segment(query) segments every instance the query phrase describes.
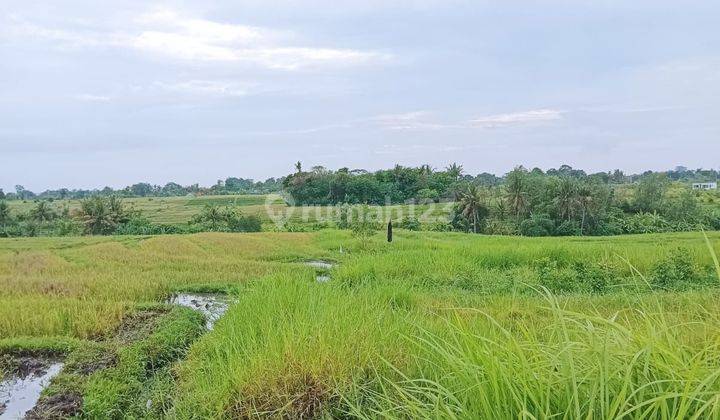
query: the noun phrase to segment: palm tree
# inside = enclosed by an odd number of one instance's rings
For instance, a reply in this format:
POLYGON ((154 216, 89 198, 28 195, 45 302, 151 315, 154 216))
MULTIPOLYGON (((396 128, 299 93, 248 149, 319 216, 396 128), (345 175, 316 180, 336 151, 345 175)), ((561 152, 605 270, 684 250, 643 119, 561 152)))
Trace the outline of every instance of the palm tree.
POLYGON ((425 165, 421 165, 420 170, 421 174, 425 175, 429 175, 432 174, 433 170, 433 168, 428 164, 423 164, 425 165))
POLYGON ((560 179, 557 189, 556 194, 553 200, 558 211, 560 218, 570 221, 578 204, 578 190, 576 182, 572 178, 564 177, 560 179))
POLYGON ((9 222, 11 217, 10 214, 10 209, 8 205, 5 201, 0 201, 0 225, 2 225, 4 231, 6 230, 6 226, 8 222, 9 222))
POLYGON ((470 185, 466 190, 461 192, 459 199, 460 212, 465 219, 472 223, 474 233, 478 233, 478 225, 481 219, 487 216, 488 212, 486 196, 484 191, 474 185, 470 185))
POLYGON ((463 172, 463 166, 453 162, 452 164, 447 167, 446 166, 446 171, 454 180, 458 180, 459 179, 463 172))
POLYGON ((528 194, 527 175, 525 171, 522 167, 519 167, 508 173, 506 181, 506 199, 509 207, 519 221, 521 216, 524 214, 528 206, 528 194))
POLYGON ((41 222, 49 221, 55 218, 56 214, 47 201, 39 201, 36 206, 30 210, 30 215, 32 219, 36 221, 41 222))
POLYGON ((204 224, 208 230, 214 231, 218 231, 227 217, 225 213, 219 206, 208 204, 204 206, 201 212, 193 217, 191 223, 198 224, 204 224))
POLYGON ((594 194, 592 189, 589 185, 583 184, 578 188, 577 193, 577 200, 582 214, 581 218, 580 231, 580 235, 583 235, 585 225, 586 217, 593 206, 594 200, 594 194))
POLYGON ((96 196, 82 200, 80 204, 79 217, 85 228, 86 232, 93 234, 107 234, 112 232, 117 224, 110 207, 105 199, 99 196, 96 196))

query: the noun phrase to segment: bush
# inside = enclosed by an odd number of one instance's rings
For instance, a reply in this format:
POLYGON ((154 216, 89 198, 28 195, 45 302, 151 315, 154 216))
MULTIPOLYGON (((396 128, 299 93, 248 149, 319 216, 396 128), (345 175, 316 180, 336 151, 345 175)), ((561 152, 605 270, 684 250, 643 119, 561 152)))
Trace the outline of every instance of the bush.
POLYGON ((115 234, 120 235, 148 235, 171 234, 186 233, 188 229, 173 225, 154 224, 147 219, 139 216, 135 216, 128 221, 118 226, 115 231, 115 234))
POLYGON ((234 208, 227 206, 223 208, 212 205, 206 205, 200 213, 195 215, 190 221, 190 225, 203 231, 232 232, 257 232, 261 231, 261 221, 259 217, 255 215, 244 215, 239 211, 234 208))
POLYGON ((627 216, 622 219, 622 226, 625 233, 633 234, 656 233, 660 233, 672 231, 670 223, 657 213, 645 213, 641 212, 627 216))
POLYGON ((570 222, 566 220, 561 223, 557 228, 555 232, 556 236, 577 236, 581 235, 580 224, 576 221, 571 220, 570 222))
POLYGON ((654 266, 650 277, 652 285, 658 288, 668 290, 685 288, 701 282, 701 277, 689 250, 684 248, 677 248, 669 252, 664 259, 660 261, 654 266))
POLYGON ((619 274, 613 266, 607 263, 598 263, 576 262, 573 266, 576 276, 577 282, 590 292, 600 294, 607 292, 608 287, 617 281, 619 274))
POLYGON ((538 237, 554 235, 554 224, 547 214, 533 214, 530 218, 523 221, 520 225, 519 229, 521 234, 525 236, 538 237))
POLYGON ((419 220, 415 217, 409 216, 410 217, 403 218, 399 225, 399 227, 405 229, 413 231, 417 231, 421 230, 421 224, 419 220))
POLYGON ((540 285, 555 293, 566 293, 576 291, 578 287, 575 272, 571 270, 559 268, 558 261, 545 257, 538 260, 534 263, 540 285))
POLYGON ((512 222, 494 218, 488 220, 486 224, 485 231, 486 234, 495 235, 514 235, 518 234, 516 226, 512 222))
POLYGON ((453 230, 453 229, 452 225, 448 222, 439 221, 431 223, 427 226, 427 230, 437 232, 449 232, 453 230))
POLYGON ((440 195, 437 190, 426 188, 418 191, 417 194, 418 203, 424 204, 435 203, 439 202, 440 195))

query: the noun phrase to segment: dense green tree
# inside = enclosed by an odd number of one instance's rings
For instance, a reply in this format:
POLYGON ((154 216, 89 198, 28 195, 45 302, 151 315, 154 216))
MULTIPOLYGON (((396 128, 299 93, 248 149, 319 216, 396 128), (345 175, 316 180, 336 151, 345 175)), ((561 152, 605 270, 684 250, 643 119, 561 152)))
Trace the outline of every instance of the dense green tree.
POLYGON ((119 225, 129 220, 129 215, 120 199, 114 196, 110 197, 94 196, 81 201, 79 210, 77 217, 84 227, 86 233, 97 235, 101 235, 112 234, 119 225))
POLYGON ((54 219, 58 216, 55 211, 50 204, 50 203, 44 200, 40 200, 42 201, 38 201, 35 207, 31 209, 29 214, 31 219, 37 222, 46 222, 54 219))
POLYGON ((559 216, 563 220, 570 221, 574 216, 579 203, 578 194, 578 183, 572 178, 566 176, 559 179, 556 189, 555 196, 553 200, 559 216))
POLYGON ((663 204, 664 196, 668 186, 667 177, 663 174, 649 174, 641 179, 634 190, 634 199, 633 203, 635 211, 642 212, 651 212, 658 211, 663 204))
POLYGON ((2 200, 0 200, 0 225, 3 225, 3 227, 10 222, 11 218, 11 214, 9 206, 6 201, 2 200))
POLYGON ((454 180, 458 180, 461 176, 463 172, 463 166, 454 162, 446 168, 446 171, 450 177, 454 180))
POLYGON ((508 173, 506 180, 506 198, 509 209, 519 222, 528 209, 529 200, 528 181, 528 175, 526 169, 519 167, 508 173))
POLYGON ((479 233, 482 222, 488 215, 489 211, 487 203, 487 196, 486 192, 474 185, 470 185, 466 190, 460 193, 458 204, 460 213, 468 222, 472 227, 473 233, 479 233))

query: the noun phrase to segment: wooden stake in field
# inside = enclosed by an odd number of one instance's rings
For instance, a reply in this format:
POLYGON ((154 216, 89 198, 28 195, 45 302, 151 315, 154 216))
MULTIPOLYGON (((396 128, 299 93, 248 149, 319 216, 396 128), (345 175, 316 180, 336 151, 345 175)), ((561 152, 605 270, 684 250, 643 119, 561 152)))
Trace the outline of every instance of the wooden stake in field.
POLYGON ((392 222, 391 219, 388 223, 387 228, 387 240, 388 242, 392 242, 393 236, 392 226, 392 222))

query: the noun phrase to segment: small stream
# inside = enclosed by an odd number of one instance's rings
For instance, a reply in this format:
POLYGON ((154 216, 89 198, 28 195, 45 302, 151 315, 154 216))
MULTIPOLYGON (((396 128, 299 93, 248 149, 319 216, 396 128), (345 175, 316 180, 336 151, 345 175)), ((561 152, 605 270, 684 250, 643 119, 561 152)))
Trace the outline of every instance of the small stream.
POLYGON ((63 363, 56 361, 52 361, 37 359, 29 359, 22 361, 22 365, 19 373, 12 374, 0 383, 0 420, 19 419, 24 417, 36 404, 43 389, 49 385, 51 379, 59 373, 62 369, 63 363))
POLYGON ((337 265, 329 261, 319 260, 310 260, 303 263, 306 265, 312 267, 316 269, 316 281, 320 283, 324 283, 329 282, 331 278, 328 272, 337 265))
POLYGON ((168 300, 168 303, 187 307, 200 312, 206 317, 206 326, 208 330, 212 330, 215 322, 225 313, 232 302, 232 299, 226 295, 220 294, 190 293, 177 293, 168 300))

